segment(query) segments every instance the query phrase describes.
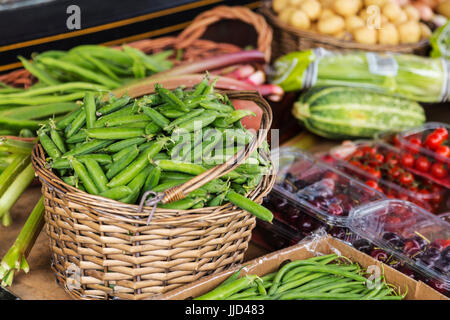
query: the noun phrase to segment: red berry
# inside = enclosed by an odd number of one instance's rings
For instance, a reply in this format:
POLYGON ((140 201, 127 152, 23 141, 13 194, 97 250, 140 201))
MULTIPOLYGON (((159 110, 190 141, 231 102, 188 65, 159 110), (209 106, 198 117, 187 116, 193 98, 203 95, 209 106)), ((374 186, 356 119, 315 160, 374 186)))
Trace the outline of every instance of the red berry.
POLYGON ((417 158, 415 162, 415 168, 420 171, 423 172, 428 172, 431 166, 429 161, 426 157, 422 156, 418 158, 417 158))
POLYGON ((446 169, 442 163, 435 162, 431 167, 431 175, 435 177, 435 178, 442 179, 446 178, 448 174, 448 170, 446 169))
POLYGON ((414 158, 412 154, 406 153, 401 158, 401 164, 405 167, 412 167, 414 164, 415 159, 414 158))

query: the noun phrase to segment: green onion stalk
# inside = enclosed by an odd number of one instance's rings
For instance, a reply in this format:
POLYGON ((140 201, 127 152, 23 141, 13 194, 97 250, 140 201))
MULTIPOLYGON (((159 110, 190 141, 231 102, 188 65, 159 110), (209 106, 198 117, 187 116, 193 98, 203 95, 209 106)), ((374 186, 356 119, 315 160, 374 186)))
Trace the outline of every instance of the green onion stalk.
POLYGON ((28 256, 44 224, 44 201, 42 196, 35 206, 14 243, 3 258, 0 265, 0 274, 1 284, 4 286, 9 286, 12 284, 15 271, 23 270, 25 273, 29 273, 29 265, 26 259, 28 256))
POLYGON ((393 54, 383 55, 357 51, 349 53, 337 53, 326 51, 321 57, 316 49, 297 52, 292 52, 276 60, 274 64, 275 71, 271 82, 280 86, 286 91, 296 91, 314 86, 345 86, 365 88, 378 91, 382 93, 397 96, 416 101, 429 103, 446 101, 448 97, 448 69, 450 69, 450 62, 441 58, 431 58, 405 54, 393 54), (316 62, 318 68, 312 68, 316 62))

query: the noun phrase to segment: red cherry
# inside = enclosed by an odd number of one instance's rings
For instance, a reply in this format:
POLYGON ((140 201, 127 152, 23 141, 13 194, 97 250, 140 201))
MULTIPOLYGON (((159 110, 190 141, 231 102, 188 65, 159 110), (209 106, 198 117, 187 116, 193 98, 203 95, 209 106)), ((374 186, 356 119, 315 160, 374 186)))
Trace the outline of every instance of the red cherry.
POLYGON ((422 156, 418 158, 417 158, 415 162, 415 168, 420 171, 423 172, 428 172, 430 168, 430 162, 426 157, 422 156))
POLYGON ((448 170, 446 169, 442 163, 435 162, 431 167, 431 175, 435 177, 435 178, 442 179, 446 178, 448 174, 448 170))

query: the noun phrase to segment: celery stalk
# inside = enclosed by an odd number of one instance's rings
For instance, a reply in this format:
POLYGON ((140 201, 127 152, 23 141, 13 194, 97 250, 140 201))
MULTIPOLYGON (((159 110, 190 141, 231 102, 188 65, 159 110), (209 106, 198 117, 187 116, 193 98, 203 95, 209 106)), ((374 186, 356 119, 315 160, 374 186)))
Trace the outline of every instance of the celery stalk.
POLYGON ((0 278, 2 281, 2 285, 7 286, 12 284, 15 270, 19 271, 22 270, 27 274, 29 270, 29 266, 26 259, 44 225, 44 204, 43 197, 41 197, 28 218, 14 243, 3 258, 0 265, 0 278))

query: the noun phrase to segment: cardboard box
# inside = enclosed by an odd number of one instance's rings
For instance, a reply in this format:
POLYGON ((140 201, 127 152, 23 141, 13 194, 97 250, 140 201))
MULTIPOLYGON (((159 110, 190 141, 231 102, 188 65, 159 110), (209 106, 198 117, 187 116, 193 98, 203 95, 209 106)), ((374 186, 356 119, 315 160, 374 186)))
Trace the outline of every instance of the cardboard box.
MULTIPOLYGON (((406 300, 449 300, 448 298, 422 282, 417 281, 357 250, 334 238, 328 236, 307 242, 303 242, 293 246, 269 254, 252 260, 245 263, 245 268, 241 271, 241 275, 250 274, 255 274, 262 276, 268 273, 276 271, 283 262, 309 258, 314 256, 314 252, 319 252, 325 254, 329 254, 334 252, 347 257, 354 261, 358 262, 362 267, 377 266, 384 271, 387 282, 399 287, 402 293, 407 291, 406 300)), ((208 276, 190 284, 169 292, 163 295, 157 296, 151 299, 168 300, 183 300, 197 297, 210 291, 216 287, 242 266, 236 266, 236 267, 224 272, 214 275, 208 276)))

